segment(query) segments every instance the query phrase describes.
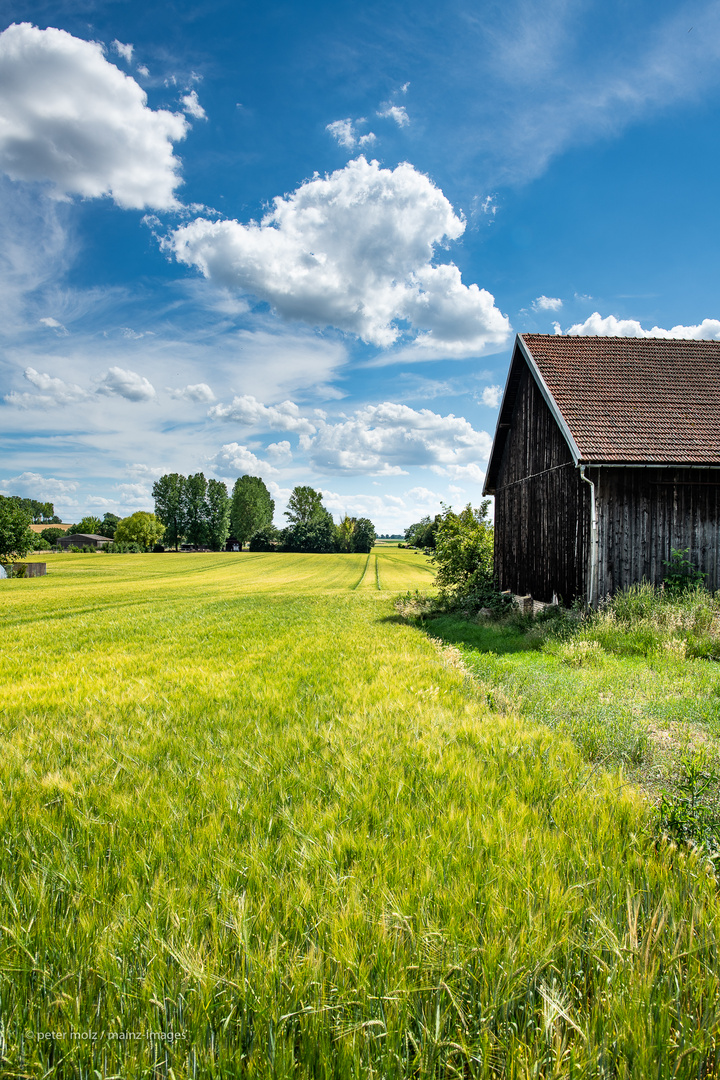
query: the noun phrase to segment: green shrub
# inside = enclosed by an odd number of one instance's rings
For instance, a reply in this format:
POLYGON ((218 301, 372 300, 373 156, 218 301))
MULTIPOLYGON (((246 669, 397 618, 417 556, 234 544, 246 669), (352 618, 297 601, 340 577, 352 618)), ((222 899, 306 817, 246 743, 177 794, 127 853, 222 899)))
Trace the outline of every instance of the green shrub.
POLYGON ((54 545, 57 541, 65 535, 65 530, 54 527, 49 527, 41 531, 40 536, 47 541, 48 541, 50 545, 54 545))
POLYGON ((672 549, 670 559, 662 564, 668 569, 662 583, 669 596, 676 596, 690 589, 695 589, 703 584, 706 575, 689 559, 689 548, 681 550, 672 549))

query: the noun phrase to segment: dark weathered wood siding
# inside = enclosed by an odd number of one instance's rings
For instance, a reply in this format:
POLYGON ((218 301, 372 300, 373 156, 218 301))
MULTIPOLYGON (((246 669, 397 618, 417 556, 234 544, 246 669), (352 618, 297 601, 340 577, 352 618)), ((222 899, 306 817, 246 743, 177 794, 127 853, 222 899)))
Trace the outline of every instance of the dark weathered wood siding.
POLYGON ((529 593, 537 600, 550 601, 555 593, 566 603, 585 595, 589 537, 589 486, 581 480, 568 446, 529 369, 522 372, 495 488, 495 565, 501 588, 525 595, 529 593))
POLYGON ((689 549, 689 557, 706 575, 706 585, 713 590, 720 589, 720 472, 713 469, 649 468, 588 468, 588 475, 596 482, 599 532, 599 559, 598 590, 601 597, 643 580, 659 584, 667 572, 664 563, 670 558, 671 549, 689 549))

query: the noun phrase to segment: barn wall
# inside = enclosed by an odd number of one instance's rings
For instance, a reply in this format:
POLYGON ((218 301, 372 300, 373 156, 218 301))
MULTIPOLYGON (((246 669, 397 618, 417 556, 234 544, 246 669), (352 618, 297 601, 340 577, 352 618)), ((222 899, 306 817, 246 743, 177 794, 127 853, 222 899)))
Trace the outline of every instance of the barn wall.
POLYGON ((566 603, 585 593, 586 568, 589 539, 589 486, 581 481, 568 447, 529 370, 526 366, 521 377, 509 431, 495 484, 495 566, 501 587, 523 595, 530 594, 537 600, 550 601, 555 593, 566 603))
POLYGON ((669 559, 671 549, 690 549, 690 558, 707 575, 705 584, 712 590, 720 589, 720 472, 711 470, 648 468, 604 469, 589 469, 589 475, 596 481, 599 527, 599 595, 603 596, 645 579, 656 584, 661 582, 666 572, 663 562, 669 559))

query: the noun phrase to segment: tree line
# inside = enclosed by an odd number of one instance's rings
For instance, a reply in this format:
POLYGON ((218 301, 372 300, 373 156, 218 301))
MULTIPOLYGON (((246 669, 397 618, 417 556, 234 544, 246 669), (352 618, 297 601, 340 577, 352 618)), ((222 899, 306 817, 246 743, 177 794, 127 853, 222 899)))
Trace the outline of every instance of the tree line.
POLYGON ((37 524, 47 522, 48 524, 61 523, 61 519, 55 515, 53 502, 43 502, 33 499, 23 498, 19 496, 6 496, 17 508, 30 515, 32 523, 37 524))
POLYGON ((322 502, 322 494, 308 486, 296 486, 290 497, 286 514, 288 526, 278 530, 273 523, 275 503, 262 479, 248 474, 238 478, 230 495, 224 482, 205 478, 201 472, 186 477, 178 473, 165 474, 154 485, 152 491, 155 502, 155 516, 165 526, 164 543, 178 549, 181 543, 217 551, 224 549, 230 539, 241 549, 246 542, 253 551, 360 552, 370 550, 376 539, 375 527, 369 519, 345 516, 337 526, 322 502))
POLYGON ((337 525, 322 501, 322 493, 303 485, 294 487, 288 503, 286 528, 278 529, 273 524, 275 503, 261 478, 247 475, 239 477, 230 495, 224 482, 207 478, 200 472, 189 476, 173 473, 162 476, 152 487, 156 513, 139 511, 123 519, 108 512, 103 517, 87 516, 68 529, 59 529, 50 524, 38 534, 28 528, 37 515, 43 521, 60 523, 51 504, 0 495, 0 557, 9 560, 25 557, 29 551, 50 549, 60 538, 74 534, 99 535, 114 541, 105 551, 150 551, 173 547, 178 550, 181 544, 218 551, 224 550, 229 541, 240 551, 245 544, 255 551, 318 552, 369 552, 376 540, 375 525, 367 518, 357 518, 346 515, 337 525))

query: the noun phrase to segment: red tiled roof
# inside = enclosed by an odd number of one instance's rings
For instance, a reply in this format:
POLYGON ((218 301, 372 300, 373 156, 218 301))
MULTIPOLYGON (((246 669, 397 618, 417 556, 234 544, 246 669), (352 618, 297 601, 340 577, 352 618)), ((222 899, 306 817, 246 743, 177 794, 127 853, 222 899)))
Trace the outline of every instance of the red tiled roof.
POLYGON ((532 334, 522 334, 521 339, 537 367, 580 452, 581 461, 720 465, 720 341, 649 338, 579 337, 532 334))

